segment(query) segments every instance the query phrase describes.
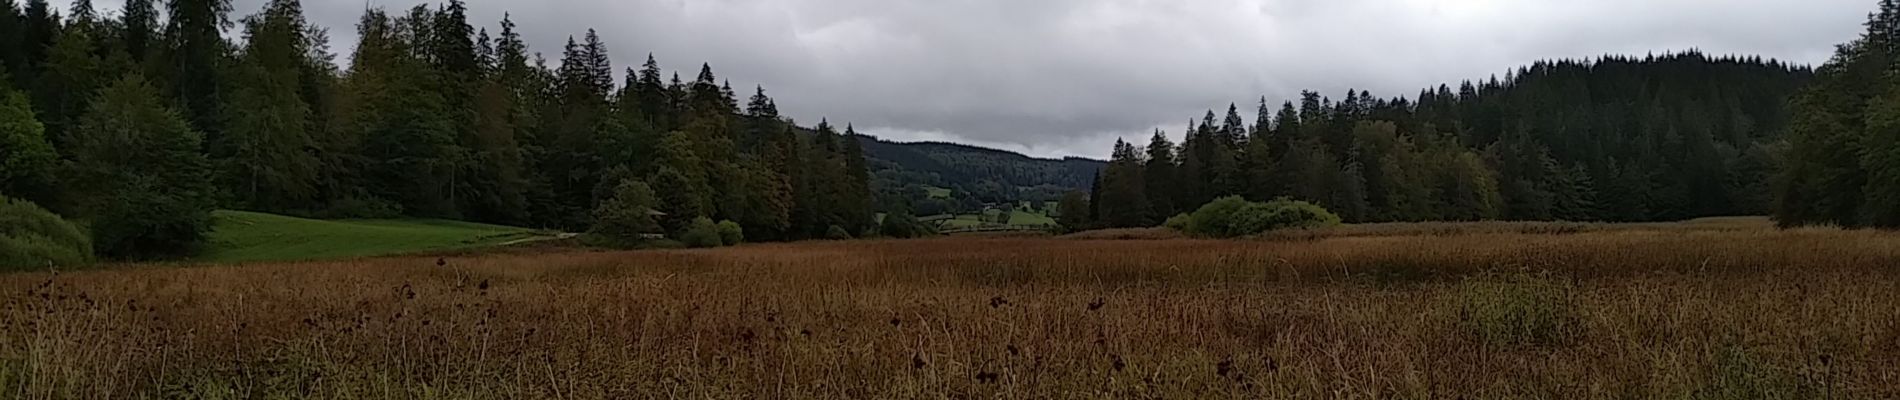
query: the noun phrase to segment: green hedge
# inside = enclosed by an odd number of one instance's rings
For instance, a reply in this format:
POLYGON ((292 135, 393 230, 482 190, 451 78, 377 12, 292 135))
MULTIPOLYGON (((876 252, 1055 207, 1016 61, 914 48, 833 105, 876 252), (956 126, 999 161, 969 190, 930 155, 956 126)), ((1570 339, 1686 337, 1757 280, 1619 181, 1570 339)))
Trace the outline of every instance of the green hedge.
POLYGON ((1178 216, 1169 220, 1167 226, 1198 236, 1224 238, 1253 235, 1279 229, 1327 227, 1341 224, 1341 218, 1320 206, 1305 202, 1282 198, 1266 203, 1251 202, 1237 196, 1219 198, 1183 218, 1178 216))

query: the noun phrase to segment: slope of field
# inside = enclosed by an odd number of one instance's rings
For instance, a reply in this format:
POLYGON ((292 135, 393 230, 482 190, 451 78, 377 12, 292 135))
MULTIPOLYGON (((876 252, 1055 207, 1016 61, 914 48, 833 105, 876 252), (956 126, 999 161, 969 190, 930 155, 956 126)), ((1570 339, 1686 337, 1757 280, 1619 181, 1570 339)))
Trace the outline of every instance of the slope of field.
POLYGON ((1375 226, 1293 240, 1106 240, 973 238, 773 244, 722 249, 451 257, 445 267, 420 257, 196 268, 140 269, 0 275, 0 385, 21 398, 879 398, 1194 398, 1749 399, 1900 398, 1900 263, 1900 235, 1823 229, 1779 231, 1742 221, 1550 230, 1526 224, 1375 226))
POLYGON ((216 221, 211 237, 210 247, 199 260, 214 262, 291 261, 360 257, 447 250, 487 246, 532 239, 543 235, 529 229, 444 220, 318 220, 242 211, 219 211, 213 214, 216 221))

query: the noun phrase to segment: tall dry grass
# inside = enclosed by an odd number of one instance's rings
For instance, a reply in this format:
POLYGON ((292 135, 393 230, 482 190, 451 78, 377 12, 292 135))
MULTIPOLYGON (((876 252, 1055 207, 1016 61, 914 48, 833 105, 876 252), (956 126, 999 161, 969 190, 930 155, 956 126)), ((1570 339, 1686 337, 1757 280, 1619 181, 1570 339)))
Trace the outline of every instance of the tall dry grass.
POLYGON ((1835 230, 1689 229, 1658 227, 1544 234, 1506 233, 1371 235, 1252 241, 1007 239, 954 238, 908 241, 783 244, 700 251, 496 255, 449 259, 446 268, 427 258, 0 275, 0 398, 1099 398, 1897 398, 1900 387, 1900 236, 1835 230))

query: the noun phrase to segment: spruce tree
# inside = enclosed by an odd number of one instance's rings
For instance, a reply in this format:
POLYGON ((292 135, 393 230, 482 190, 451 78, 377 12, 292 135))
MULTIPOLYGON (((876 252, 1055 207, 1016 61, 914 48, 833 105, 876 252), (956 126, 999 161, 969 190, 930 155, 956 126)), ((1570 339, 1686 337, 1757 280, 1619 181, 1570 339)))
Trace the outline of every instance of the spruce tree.
POLYGON ((164 37, 168 39, 166 60, 160 70, 167 71, 170 87, 175 97, 179 99, 181 108, 193 126, 209 135, 214 142, 221 141, 223 116, 220 112, 224 103, 221 97, 225 78, 223 74, 229 52, 229 46, 222 36, 223 30, 232 26, 227 14, 232 11, 230 0, 172 0, 167 3, 167 24, 164 37))
POLYGON ((1147 202, 1152 210, 1151 215, 1162 217, 1172 216, 1183 211, 1175 202, 1176 173, 1177 165, 1175 146, 1162 130, 1156 129, 1146 149, 1146 158, 1143 170, 1144 188, 1147 202))

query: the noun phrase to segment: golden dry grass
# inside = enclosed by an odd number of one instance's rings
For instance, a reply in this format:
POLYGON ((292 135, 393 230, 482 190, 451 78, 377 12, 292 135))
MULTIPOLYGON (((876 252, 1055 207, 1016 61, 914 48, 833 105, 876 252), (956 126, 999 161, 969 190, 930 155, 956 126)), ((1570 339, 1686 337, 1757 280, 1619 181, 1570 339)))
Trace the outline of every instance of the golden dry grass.
POLYGON ((1832 230, 1691 229, 1654 227, 1539 233, 1398 234, 1245 241, 946 238, 932 240, 782 244, 714 250, 492 255, 449 259, 445 268, 426 258, 120 270, 0 276, 0 398, 1374 398, 1897 398, 1900 390, 1900 235, 1832 230))

